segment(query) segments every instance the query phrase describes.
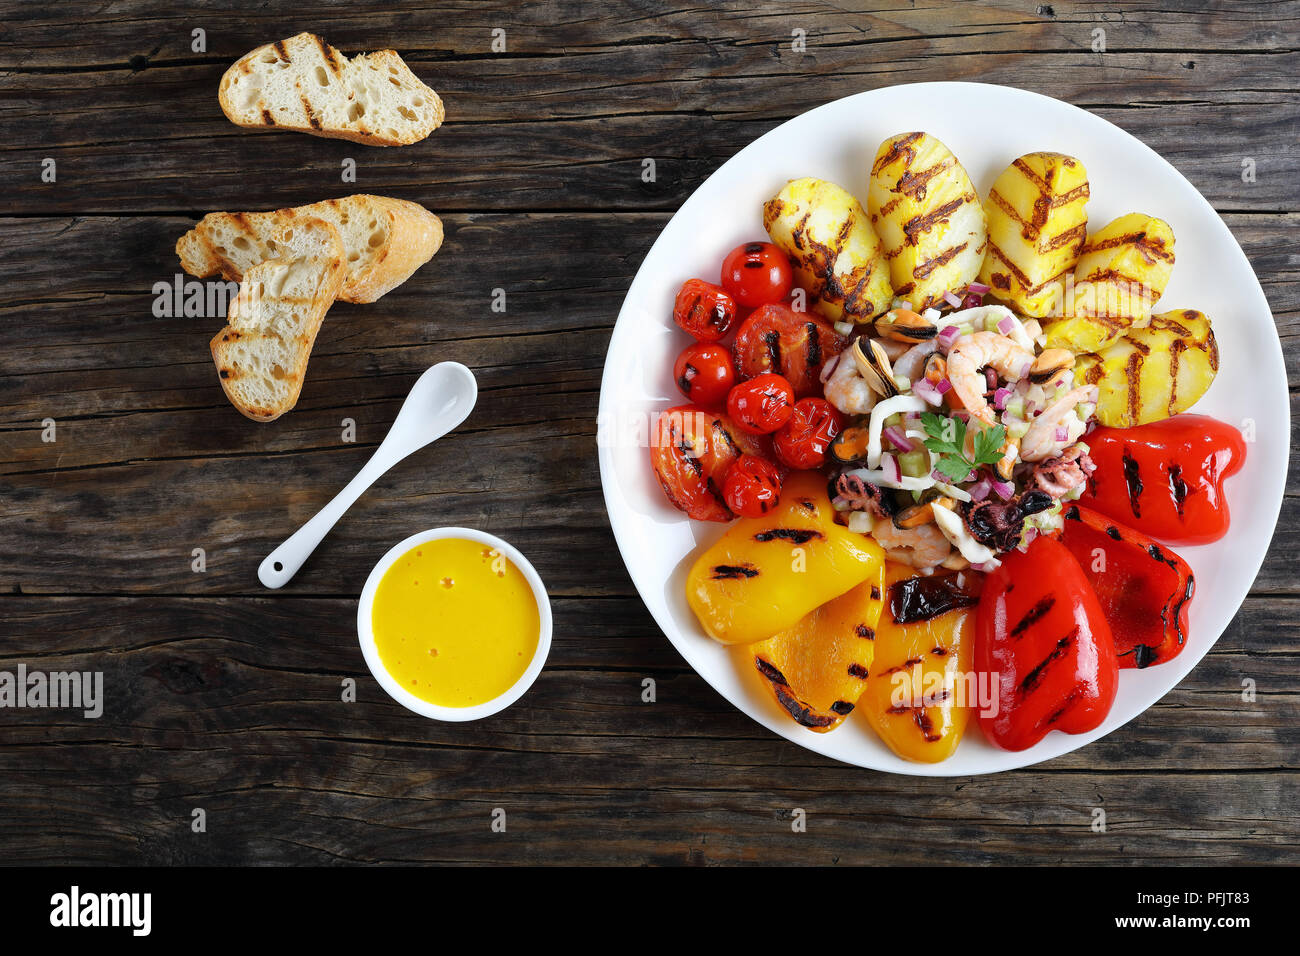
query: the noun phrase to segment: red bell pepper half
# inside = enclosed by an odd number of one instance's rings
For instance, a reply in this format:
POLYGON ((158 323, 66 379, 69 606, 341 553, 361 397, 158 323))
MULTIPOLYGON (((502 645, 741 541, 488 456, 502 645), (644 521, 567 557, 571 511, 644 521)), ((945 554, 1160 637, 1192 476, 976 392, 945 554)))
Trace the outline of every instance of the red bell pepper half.
POLYGON ((1118 669, 1111 631, 1096 595, 1075 558, 1058 540, 1039 536, 1025 552, 1013 551, 1002 557, 1002 564, 987 576, 977 613, 974 664, 981 685, 995 687, 996 701, 983 701, 978 719, 987 739, 1003 749, 1018 751, 1034 745, 1053 729, 1073 734, 1094 730, 1106 718, 1117 693, 1118 669))
POLYGON ((1180 414, 1170 418, 1127 429, 1100 427, 1086 436, 1091 461, 1096 464, 1080 502, 1153 538, 1174 543, 1203 544, 1218 540, 1227 532, 1230 519, 1222 482, 1242 468, 1246 453, 1245 441, 1239 429, 1207 416, 1180 414))
POLYGON ((1112 631, 1120 667, 1141 668, 1166 661, 1180 653, 1186 644, 1188 607, 1196 586, 1190 567, 1177 554, 1137 531, 1076 503, 1065 506, 1062 542, 1078 561, 1096 594, 1112 631))

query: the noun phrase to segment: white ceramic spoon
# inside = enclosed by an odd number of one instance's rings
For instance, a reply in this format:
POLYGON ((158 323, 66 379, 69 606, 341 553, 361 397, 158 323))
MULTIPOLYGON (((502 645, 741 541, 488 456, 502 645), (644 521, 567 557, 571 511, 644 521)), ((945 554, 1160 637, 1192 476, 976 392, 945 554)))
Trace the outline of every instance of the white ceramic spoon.
POLYGON ((279 589, 292 578, 334 525, 368 487, 399 461, 450 432, 467 418, 476 403, 477 383, 470 369, 457 362, 443 362, 426 370, 411 389, 386 437, 366 464, 339 494, 262 561, 258 570, 259 581, 268 588, 279 589))

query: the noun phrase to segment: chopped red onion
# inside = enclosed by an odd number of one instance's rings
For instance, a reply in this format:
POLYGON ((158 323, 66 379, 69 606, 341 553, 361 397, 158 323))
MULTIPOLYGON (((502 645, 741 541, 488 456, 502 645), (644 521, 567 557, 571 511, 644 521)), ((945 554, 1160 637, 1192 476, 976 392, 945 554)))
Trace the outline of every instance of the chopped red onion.
POLYGON ((881 469, 887 479, 896 483, 898 483, 902 477, 901 468, 897 459, 894 455, 886 453, 881 456, 881 469))
POLYGON ((834 356, 824 364, 819 376, 821 382, 825 384, 834 373, 844 353, 839 353, 834 356))
POLYGON ((1032 368, 1033 364, 1033 360, 1026 360, 1020 368, 1018 378, 1023 379, 1028 376, 1032 368))
POLYGON ((974 501, 982 501, 987 498, 991 490, 991 482, 986 478, 982 478, 966 490, 974 501))
POLYGON ((942 395, 948 392, 952 387, 950 380, 948 378, 944 378, 937 383, 935 387, 939 394, 942 395))
POLYGON ((955 309, 960 309, 962 306, 962 298, 950 291, 946 291, 943 295, 944 300, 955 309))
POLYGON ((1014 329, 1016 324, 1014 318, 1010 316, 1006 316, 997 323, 997 330, 1003 335, 1010 335, 1014 329))
POLYGON ((968 283, 967 292, 978 295, 985 295, 991 291, 991 287, 985 284, 977 282, 968 283))
POLYGON ((1012 389, 1006 387, 1002 387, 995 390, 993 398, 994 405, 997 410, 1001 411, 1005 409, 1006 401, 1012 393, 1012 389))
POLYGON ((1022 538, 1022 545, 1027 547, 1030 544, 1035 540, 1039 533, 1038 528, 1031 525, 1025 531, 1022 538))
POLYGON ((968 294, 962 301, 961 306, 962 310, 970 309, 980 307, 983 303, 983 296, 980 294, 968 294))
POLYGON ((934 385, 924 378, 921 378, 912 383, 911 387, 913 394, 933 406, 938 406, 943 402, 942 394, 934 385))
POLYGON ((915 445, 913 441, 907 437, 903 430, 897 426, 890 426, 883 429, 882 435, 901 450, 905 452, 910 452, 915 450, 915 445))
POLYGON ((1015 486, 1010 482, 1004 482, 999 480, 995 480, 991 482, 992 489, 1002 500, 1007 501, 1014 497, 1015 493, 1015 486))
POLYGON ((1058 442, 1064 442, 1068 440, 1068 432, 1066 427, 1058 426, 1055 433, 1055 440, 1058 442))
POLYGON ((937 343, 939 348, 946 351, 951 347, 960 334, 960 330, 957 326, 949 325, 940 331, 936 338, 937 343))

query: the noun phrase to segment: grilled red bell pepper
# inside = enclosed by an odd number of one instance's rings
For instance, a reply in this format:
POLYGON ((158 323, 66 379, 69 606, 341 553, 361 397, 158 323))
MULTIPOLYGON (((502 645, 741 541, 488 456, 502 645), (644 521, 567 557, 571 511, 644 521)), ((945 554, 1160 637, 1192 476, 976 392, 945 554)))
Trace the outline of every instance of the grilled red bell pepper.
POLYGON ((1077 561, 1061 543, 1050 537, 1038 537, 1025 552, 1011 551, 986 579, 977 613, 974 664, 980 687, 994 687, 995 700, 982 701, 978 719, 986 736, 995 745, 1013 751, 1027 749, 1053 730, 1076 734, 1097 728, 1107 716, 1117 692, 1118 676, 1116 656, 1109 626, 1094 592, 1077 561))
POLYGON ((1186 643, 1188 607, 1196 586, 1190 567, 1176 553, 1137 531, 1079 504, 1068 504, 1064 510, 1062 542, 1077 559, 1094 590, 1110 626, 1120 667, 1142 668, 1169 660, 1181 652, 1186 643))
POLYGON ((1229 514, 1222 481, 1242 468, 1246 453, 1245 441, 1239 429, 1207 416, 1182 414, 1129 429, 1099 428, 1086 437, 1091 460, 1096 466, 1080 500, 1092 508, 1160 541, 1194 544, 1210 543, 1222 537, 1229 528, 1229 514))

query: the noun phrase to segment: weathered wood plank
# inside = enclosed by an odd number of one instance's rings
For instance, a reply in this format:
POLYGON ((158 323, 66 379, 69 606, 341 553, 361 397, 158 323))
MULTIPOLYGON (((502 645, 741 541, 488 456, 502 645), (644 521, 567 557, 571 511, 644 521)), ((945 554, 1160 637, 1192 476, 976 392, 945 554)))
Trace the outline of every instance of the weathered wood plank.
POLYGON ((402 150, 382 150, 294 135, 264 135, 236 129, 221 116, 214 95, 223 64, 67 74, 12 74, 3 79, 12 99, 2 114, 16 135, 0 151, 0 177, 18 187, 4 202, 15 213, 165 212, 227 207, 237 195, 244 207, 279 206, 293 189, 350 191, 339 179, 343 159, 356 159, 360 186, 428 203, 440 211, 481 210, 486 189, 500 209, 674 209, 723 161, 779 122, 837 97, 898 83, 959 79, 1027 87, 1085 106, 1134 134, 1170 160, 1220 209, 1267 211, 1292 207, 1300 160, 1286 146, 1300 130, 1300 100, 1293 75, 1277 52, 1202 56, 1189 71, 1185 53, 995 54, 976 42, 965 52, 879 61, 875 45, 833 47, 789 63, 792 54, 733 44, 718 49, 676 44, 574 55, 585 63, 545 70, 528 58, 417 64, 448 100, 448 123, 426 142, 402 150), (41 183, 41 163, 47 156, 58 161, 58 182, 41 183), (1248 155, 1257 163, 1257 182, 1241 183, 1240 161, 1248 155), (657 181, 642 182, 641 160, 655 157, 657 181))
MULTIPOLYGON (((743 0, 711 3, 708 18, 697 7, 662 4, 649 16, 643 3, 619 0, 602 4, 599 18, 580 0, 528 5, 472 2, 387 4, 362 0, 318 9, 311 25, 347 52, 400 41, 402 49, 440 57, 485 58, 491 54, 492 29, 506 29, 511 57, 541 57, 678 42, 716 51, 729 45, 748 46, 788 43, 792 28, 805 30, 811 47, 873 45, 879 60, 904 60, 889 44, 900 41, 925 42, 942 51, 974 39, 992 50, 1030 50, 1042 53, 1093 49, 1093 28, 1105 27, 1109 49, 1155 49, 1179 52, 1273 50, 1293 45, 1300 8, 1293 0, 1254 2, 1168 0, 1159 6, 1116 0, 1104 9, 1071 0, 1037 6, 1008 0, 966 6, 957 18, 946 0, 915 0, 892 8, 872 2, 807 3, 775 13, 743 0)), ((304 29, 301 17, 276 10, 218 3, 188 12, 155 0, 130 0, 107 8, 86 1, 42 6, 21 4, 0 35, 0 51, 13 67, 52 70, 112 64, 129 69, 195 58, 190 31, 198 25, 208 30, 208 55, 232 59, 254 45, 304 29), (234 22, 220 16, 226 6, 239 11, 234 22)))
POLYGON ((1298 757, 1290 728, 1300 714, 1299 675, 1294 601, 1252 600, 1212 654, 1165 700, 1102 742, 1035 769, 985 778, 906 781, 839 765, 772 736, 728 705, 683 665, 635 601, 556 600, 557 637, 549 666, 525 703, 479 725, 440 725, 413 717, 388 700, 364 672, 350 624, 354 602, 348 599, 5 598, 0 607, 13 628, 44 640, 41 650, 0 656, 0 668, 103 669, 109 703, 97 721, 51 711, 13 712, 0 764, 8 782, 0 798, 0 845, 22 856, 26 842, 15 824, 40 804, 51 819, 48 839, 64 839, 88 860, 180 862, 505 859, 485 836, 491 808, 505 806, 521 852, 538 862, 554 857, 591 862, 743 861, 789 850, 800 861, 921 862, 959 836, 979 861, 1070 858, 1104 861, 1122 840, 1126 859, 1272 861, 1295 851, 1294 806, 1287 799, 1298 757), (789 810, 798 805, 811 816, 807 842, 789 839, 789 810), (214 839, 196 838, 187 831, 190 809, 204 807, 214 839), (1109 843, 1088 831, 1096 805, 1107 811, 1109 843), (1240 700, 1240 677, 1256 677, 1260 696, 1250 705, 1240 700), (357 703, 339 701, 344 677, 360 678, 357 703), (640 680, 656 677, 658 701, 642 704, 640 680))

